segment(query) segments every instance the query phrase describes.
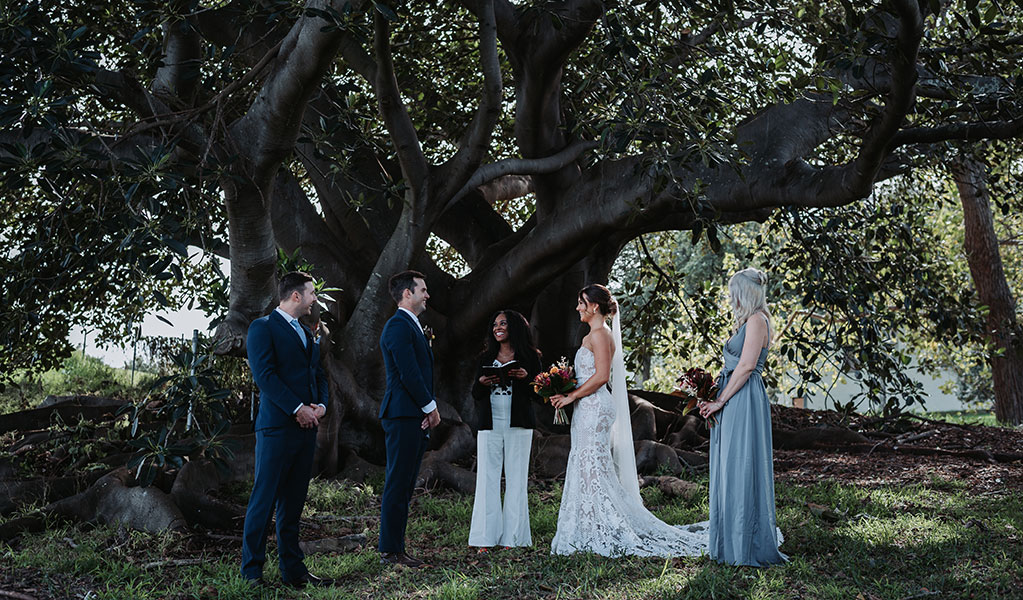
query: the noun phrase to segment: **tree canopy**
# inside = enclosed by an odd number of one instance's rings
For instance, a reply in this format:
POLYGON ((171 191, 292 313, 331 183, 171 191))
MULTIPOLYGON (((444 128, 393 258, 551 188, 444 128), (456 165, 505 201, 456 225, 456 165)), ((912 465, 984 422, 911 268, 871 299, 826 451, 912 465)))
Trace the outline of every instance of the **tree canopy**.
POLYGON ((554 2, 465 1, 456 3, 329 1, 56 2, 45 0, 0 8, 0 160, 3 240, 2 370, 49 367, 64 353, 69 326, 86 318, 110 337, 122 335, 153 306, 200 300, 222 317, 218 331, 224 353, 241 351, 247 325, 273 302, 277 252, 299 253, 328 284, 340 288, 330 312, 334 350, 330 370, 354 447, 373 416, 381 383, 376 335, 393 307, 383 287, 389 274, 412 266, 428 274, 432 298, 426 321, 438 325, 439 397, 469 422, 474 410, 464 391, 478 339, 494 309, 515 306, 531 316, 546 355, 556 357, 576 342, 569 306, 582 283, 605 280, 626 244, 658 232, 684 231, 719 250, 727 225, 771 220, 777 239, 759 241, 780 288, 812 310, 818 304, 844 311, 846 318, 806 329, 807 335, 784 353, 809 365, 822 352, 843 348, 841 361, 899 364, 902 351, 887 344, 888 319, 873 325, 861 318, 902 302, 901 325, 934 330, 950 342, 970 334, 971 302, 952 273, 920 257, 939 240, 922 228, 931 214, 913 203, 903 182, 960 152, 984 145, 1010 182, 1018 182, 1019 164, 1001 157, 1023 133, 1021 3, 979 1, 806 2, 797 0, 742 1, 554 2), (189 261, 189 245, 231 258, 229 278, 217 274, 214 261, 189 261))

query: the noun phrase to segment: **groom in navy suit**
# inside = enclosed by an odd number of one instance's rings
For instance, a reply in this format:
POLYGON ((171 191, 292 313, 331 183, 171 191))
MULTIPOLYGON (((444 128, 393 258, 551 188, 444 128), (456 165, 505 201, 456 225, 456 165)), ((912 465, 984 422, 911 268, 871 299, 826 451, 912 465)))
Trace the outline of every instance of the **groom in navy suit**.
POLYGON ((312 469, 319 420, 325 415, 328 398, 327 378, 321 366, 318 342, 298 318, 308 314, 316 300, 313 278, 306 273, 292 272, 283 276, 279 284, 280 304, 270 315, 253 321, 248 330, 247 355, 254 380, 260 391, 260 404, 255 423, 256 437, 256 455, 255 478, 244 522, 241 576, 262 586, 262 571, 266 556, 266 537, 275 511, 279 566, 282 580, 287 586, 330 585, 334 582, 311 575, 303 563, 304 555, 299 546, 299 520, 306 497, 312 469))
POLYGON ((386 389, 379 416, 385 433, 386 457, 386 472, 381 508, 381 521, 378 547, 382 563, 403 565, 415 568, 423 566, 422 562, 410 556, 404 547, 409 505, 429 437, 428 430, 441 422, 433 392, 433 354, 418 318, 425 311, 428 294, 424 276, 417 271, 406 271, 390 277, 389 292, 398 306, 397 312, 387 321, 381 334, 380 343, 386 370, 386 389))

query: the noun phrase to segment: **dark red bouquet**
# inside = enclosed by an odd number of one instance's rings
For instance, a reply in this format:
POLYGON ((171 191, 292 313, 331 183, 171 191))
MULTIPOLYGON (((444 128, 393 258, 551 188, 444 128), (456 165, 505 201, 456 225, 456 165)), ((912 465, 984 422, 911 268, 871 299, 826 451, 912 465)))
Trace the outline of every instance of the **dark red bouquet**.
POLYGON ((710 402, 716 399, 718 392, 718 382, 709 372, 701 368, 695 367, 689 369, 679 376, 676 382, 676 390, 672 393, 688 401, 681 414, 685 415, 694 410, 699 402, 710 402))

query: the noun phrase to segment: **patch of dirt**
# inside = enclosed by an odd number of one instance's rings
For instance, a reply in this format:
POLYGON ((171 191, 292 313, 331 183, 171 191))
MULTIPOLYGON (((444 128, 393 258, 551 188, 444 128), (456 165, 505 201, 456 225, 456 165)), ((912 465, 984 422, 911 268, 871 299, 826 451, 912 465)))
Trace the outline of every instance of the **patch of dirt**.
POLYGON ((93 593, 97 587, 92 579, 67 573, 59 573, 45 572, 40 569, 32 568, 16 568, 12 566, 2 566, 0 570, 0 598, 13 598, 17 600, 66 600, 70 598, 84 598, 93 593))
POLYGON ((875 451, 861 448, 844 449, 840 446, 799 450, 774 450, 775 475, 779 480, 801 484, 810 484, 826 479, 868 487, 897 486, 911 484, 930 484, 935 478, 959 482, 974 494, 1016 493, 1023 489, 1023 460, 1001 462, 979 456, 957 456, 940 454, 924 455, 902 453, 892 449, 909 446, 957 452, 979 450, 995 455, 1023 455, 1023 429, 954 424, 911 417, 900 421, 885 432, 874 419, 857 415, 846 418, 834 411, 820 411, 773 406, 772 417, 776 426, 797 429, 826 425, 848 427, 865 435, 877 446, 875 451))

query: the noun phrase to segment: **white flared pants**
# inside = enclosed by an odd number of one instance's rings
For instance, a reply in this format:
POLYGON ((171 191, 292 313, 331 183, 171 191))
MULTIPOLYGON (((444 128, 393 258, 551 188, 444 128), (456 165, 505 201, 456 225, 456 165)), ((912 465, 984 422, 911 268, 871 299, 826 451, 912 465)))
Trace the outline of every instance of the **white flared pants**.
POLYGON ((527 480, 533 433, 532 429, 506 427, 500 429, 478 431, 477 445, 477 473, 475 499, 468 542, 470 546, 484 547, 497 546, 532 546, 527 491, 527 480), (505 477, 505 494, 502 508, 501 489, 502 469, 505 477))

